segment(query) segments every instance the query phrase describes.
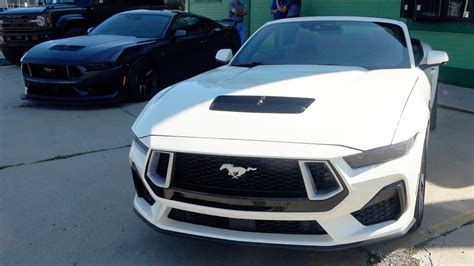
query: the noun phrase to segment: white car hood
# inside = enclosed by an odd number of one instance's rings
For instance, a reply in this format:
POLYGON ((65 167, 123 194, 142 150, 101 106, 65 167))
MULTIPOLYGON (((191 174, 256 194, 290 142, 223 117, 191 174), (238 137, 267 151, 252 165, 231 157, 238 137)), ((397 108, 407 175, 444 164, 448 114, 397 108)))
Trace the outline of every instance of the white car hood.
POLYGON ((231 139, 338 145, 364 150, 390 144, 392 140, 405 104, 419 75, 413 69, 367 70, 361 68, 330 66, 287 66, 260 66, 248 68, 226 66, 210 71, 178 84, 146 107, 132 128, 137 137, 156 135, 182 137, 231 139), (222 95, 245 95, 299 97, 314 98, 315 100, 302 114, 253 113, 214 111, 208 109, 215 97, 222 95))

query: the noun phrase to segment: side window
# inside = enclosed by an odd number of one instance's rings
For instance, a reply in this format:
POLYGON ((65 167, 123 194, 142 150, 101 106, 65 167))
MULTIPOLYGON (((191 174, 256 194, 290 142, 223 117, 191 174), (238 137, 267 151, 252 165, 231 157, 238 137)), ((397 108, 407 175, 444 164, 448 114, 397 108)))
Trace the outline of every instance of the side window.
POLYGON ((202 27, 204 32, 206 32, 216 27, 215 22, 212 21, 208 19, 201 19, 202 23, 202 27))
POLYGON ((198 17, 192 16, 181 16, 177 18, 176 18, 172 25, 171 24, 170 32, 173 34, 175 31, 180 30, 186 30, 189 36, 198 35, 206 32, 211 29, 213 25, 212 23, 213 22, 206 19, 202 19, 198 17))

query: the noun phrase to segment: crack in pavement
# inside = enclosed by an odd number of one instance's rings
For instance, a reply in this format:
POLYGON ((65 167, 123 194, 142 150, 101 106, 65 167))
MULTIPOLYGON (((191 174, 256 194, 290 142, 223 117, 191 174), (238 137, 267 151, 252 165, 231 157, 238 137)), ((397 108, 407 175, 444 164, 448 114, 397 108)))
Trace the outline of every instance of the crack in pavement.
POLYGON ((383 255, 379 254, 364 247, 359 247, 358 250, 361 254, 362 253, 367 256, 365 263, 365 265, 375 265, 381 263, 383 260, 383 255))
POLYGON ((428 258, 430 262, 430 265, 434 265, 431 257, 432 255, 430 251, 424 246, 422 247, 428 254, 428 258))
POLYGON ((117 107, 117 108, 124 112, 132 117, 136 119, 138 117, 136 116, 132 113, 120 106, 117 107))
POLYGON ((126 145, 118 147, 110 148, 95 150, 84 152, 77 153, 66 155, 60 155, 50 158, 32 162, 26 163, 21 163, 17 164, 0 166, 0 171, 10 168, 15 167, 26 165, 30 165, 40 163, 54 161, 59 160, 63 160, 79 156, 96 153, 101 152, 117 150, 125 148, 129 148, 131 147, 130 143, 129 145, 126 145))
POLYGON ((437 235, 431 237, 419 243, 414 245, 415 248, 422 248, 427 244, 432 241, 437 239, 441 237, 444 237, 466 226, 468 226, 474 224, 474 220, 471 220, 454 228, 444 232, 442 232, 437 235))
MULTIPOLYGON (((438 233, 438 234, 418 243, 417 244, 416 239, 411 248, 403 248, 400 250, 394 249, 390 251, 384 253, 383 251, 374 251, 363 247, 359 248, 359 251, 367 255, 366 265, 406 265, 419 264, 419 260, 416 258, 414 256, 417 250, 423 249, 428 253, 428 257, 431 265, 434 265, 432 258, 432 253, 425 247, 428 243, 441 237, 445 237, 462 228, 470 225, 474 224, 474 220, 471 220, 456 227, 446 231, 438 233)), ((400 245, 396 245, 397 248, 400 245)))
POLYGON ((21 105, 11 106, 1 107, 0 110, 7 110, 12 109, 25 108, 29 107, 44 106, 44 104, 19 104, 21 105))

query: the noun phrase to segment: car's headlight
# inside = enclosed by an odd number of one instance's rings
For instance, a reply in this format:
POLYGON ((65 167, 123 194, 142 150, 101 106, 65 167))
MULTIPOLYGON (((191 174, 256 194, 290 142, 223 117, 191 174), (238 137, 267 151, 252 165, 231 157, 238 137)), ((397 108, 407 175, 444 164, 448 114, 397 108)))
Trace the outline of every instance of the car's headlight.
POLYGON ((46 21, 45 17, 41 16, 37 16, 35 20, 35 22, 36 22, 38 26, 42 27, 46 25, 46 21))
POLYGON ((89 71, 93 71, 104 70, 113 68, 117 66, 117 63, 113 62, 100 62, 102 63, 87 64, 83 66, 89 71))
POLYGON ((359 153, 344 157, 342 158, 353 168, 358 168, 371 165, 387 162, 401 157, 408 153, 414 143, 416 135, 411 138, 405 141, 398 143, 369 150, 359 153))
POLYGON ((135 135, 134 140, 142 150, 146 153, 148 150, 149 149, 147 145, 140 139, 136 136, 135 135))

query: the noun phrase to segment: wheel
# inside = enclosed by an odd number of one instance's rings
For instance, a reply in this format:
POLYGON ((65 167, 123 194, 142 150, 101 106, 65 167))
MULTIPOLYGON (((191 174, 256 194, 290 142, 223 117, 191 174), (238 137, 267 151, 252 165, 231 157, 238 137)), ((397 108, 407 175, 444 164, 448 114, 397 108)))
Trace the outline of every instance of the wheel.
POLYGON ((129 73, 127 78, 128 82, 128 91, 130 99, 136 101, 142 101, 147 100, 151 98, 157 93, 158 89, 158 73, 155 66, 149 61, 141 59, 135 62, 132 66, 129 73))
POLYGON ((426 175, 426 171, 427 167, 426 158, 427 149, 429 138, 429 131, 427 131, 427 133, 423 150, 422 160, 420 174, 417 194, 415 210, 414 216, 415 222, 412 228, 412 232, 413 231, 420 227, 422 223, 424 210, 425 200, 426 175))
POLYGON ((438 98, 438 94, 436 91, 434 101, 431 112, 430 123, 430 131, 432 131, 436 129, 437 123, 437 106, 438 98))
POLYGON ((23 52, 20 50, 12 47, 2 46, 2 52, 6 60, 13 64, 18 65, 22 64, 21 63, 21 57, 23 56, 23 52))
POLYGON ((64 37, 70 37, 82 35, 84 35, 88 32, 82 27, 78 26, 71 26, 67 28, 66 29, 64 33, 64 37))

